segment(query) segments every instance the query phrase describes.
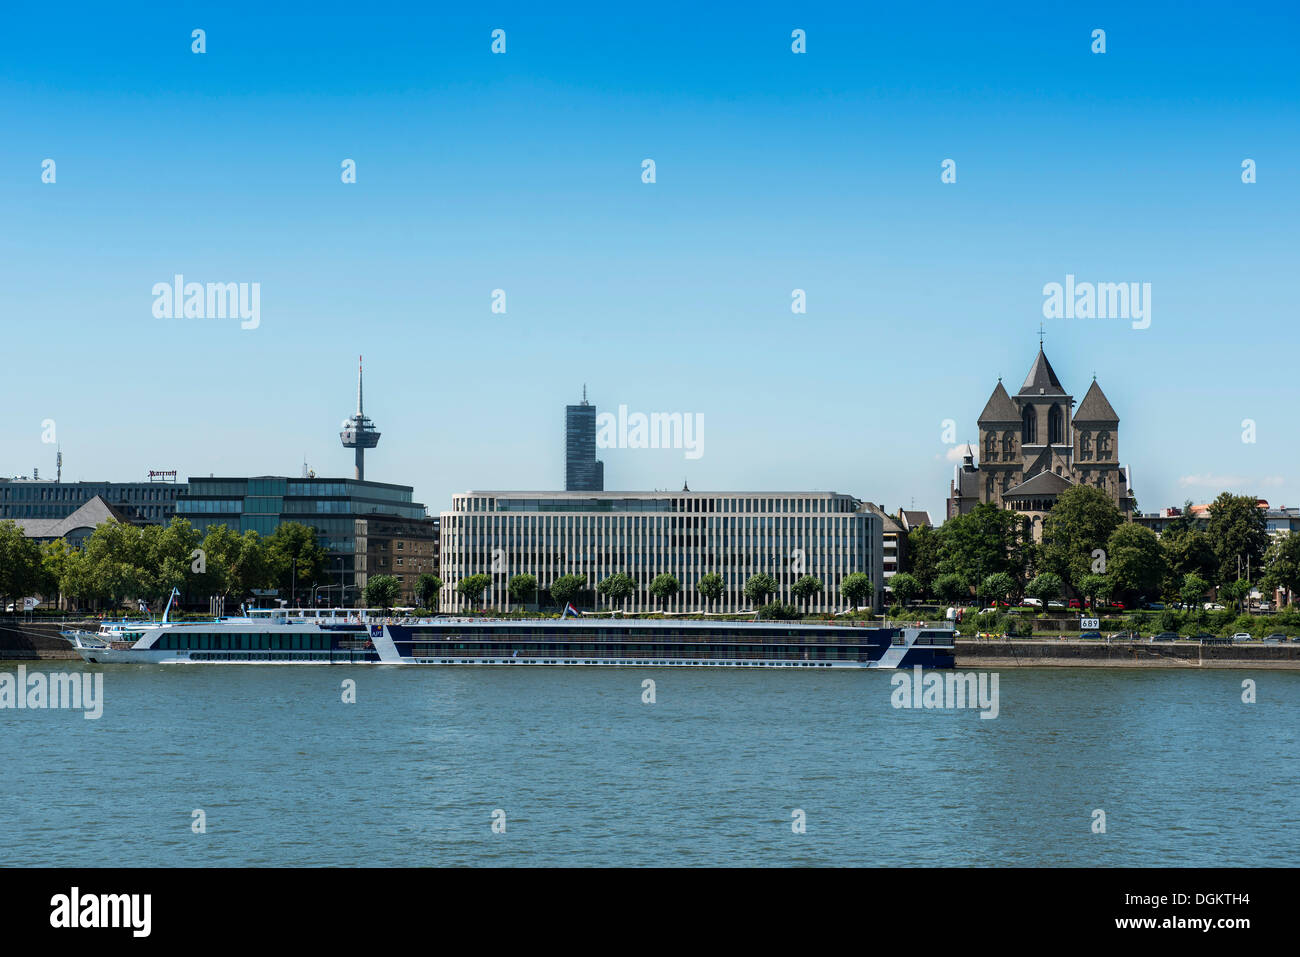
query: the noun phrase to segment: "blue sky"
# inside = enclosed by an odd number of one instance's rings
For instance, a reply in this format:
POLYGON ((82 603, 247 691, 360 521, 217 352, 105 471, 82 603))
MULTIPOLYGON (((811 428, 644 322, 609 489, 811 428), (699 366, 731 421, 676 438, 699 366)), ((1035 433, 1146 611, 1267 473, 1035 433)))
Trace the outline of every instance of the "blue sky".
POLYGON ((1095 373, 1122 419, 1119 448, 1144 511, 1232 489, 1300 505, 1300 451, 1295 440, 1296 251, 1300 206, 1296 8, 1177 3, 1145 6, 899 5, 563 6, 497 4, 467 12, 324 4, 286 15, 252 4, 32 8, 8 13, 0 41, 0 268, 5 429, 0 434, 0 474, 54 474, 54 447, 42 443, 43 420, 54 420, 68 479, 140 480, 149 468, 200 474, 298 474, 304 459, 321 475, 351 474, 337 427, 353 409, 356 354, 366 354, 367 410, 383 433, 367 477, 409 484, 436 513, 461 489, 563 487, 563 407, 587 387, 598 408, 702 414, 705 455, 690 461, 678 450, 604 449, 608 488, 830 489, 940 514, 952 467, 941 424, 951 418, 965 440, 1000 374, 1014 391, 1030 367, 1043 321, 1048 355, 1067 389, 1080 399, 1095 373), (1152 283, 1152 326, 1137 331, 1124 319, 1042 319, 1043 285, 1070 274, 1087 281, 1152 283), (261 283, 260 327, 243 331, 233 319, 155 319, 151 288, 178 273, 193 281, 261 283), (792 289, 807 290, 807 314, 790 312, 792 289), (807 31, 807 54, 790 52, 792 29, 807 31), (492 29, 506 30, 507 53, 490 53, 492 29), (206 30, 207 53, 191 53, 191 29, 206 30), (507 313, 490 312, 492 289, 506 290, 507 313), (340 183, 342 160, 356 160, 357 183, 340 183), (1258 183, 1240 182, 1244 158, 1256 160, 1258 183), (940 183, 940 164, 955 159, 957 183, 940 183), (56 160, 57 182, 41 183, 43 159, 56 160), (1095 28, 1106 30, 1106 53, 1090 52, 1095 28), (656 183, 640 181, 644 158, 656 161, 656 183), (1242 442, 1242 419, 1255 420, 1257 441, 1242 442))

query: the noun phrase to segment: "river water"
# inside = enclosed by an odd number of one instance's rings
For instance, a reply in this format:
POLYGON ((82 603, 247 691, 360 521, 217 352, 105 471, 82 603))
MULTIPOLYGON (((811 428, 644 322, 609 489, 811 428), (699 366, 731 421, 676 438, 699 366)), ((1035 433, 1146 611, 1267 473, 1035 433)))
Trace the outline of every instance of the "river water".
POLYGON ((1205 866, 1300 865, 1300 673, 1282 671, 1123 669, 1011 669, 1000 671, 997 718, 981 719, 979 709, 895 709, 890 672, 527 667, 96 666, 54 661, 25 663, 28 671, 103 674, 103 715, 91 721, 75 710, 0 709, 0 807, 4 807, 0 865, 956 865, 1205 866), (1243 703, 1243 680, 1255 681, 1256 703, 1243 703), (355 703, 343 703, 345 678, 355 681, 355 703), (654 703, 644 702, 646 678, 654 680, 654 703))

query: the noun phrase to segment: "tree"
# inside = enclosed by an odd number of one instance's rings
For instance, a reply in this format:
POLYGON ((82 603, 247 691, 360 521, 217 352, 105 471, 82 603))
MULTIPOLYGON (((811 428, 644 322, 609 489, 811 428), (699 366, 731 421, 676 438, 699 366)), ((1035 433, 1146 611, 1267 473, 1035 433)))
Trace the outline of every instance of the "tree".
POLYGON ((969 599, 969 585, 960 575, 953 573, 948 573, 937 576, 934 585, 934 591, 941 601, 948 604, 955 604, 969 599))
POLYGON ((1232 606, 1240 611, 1251 590, 1251 584, 1243 578, 1223 584, 1218 590, 1219 597, 1230 602, 1232 606))
POLYGON ((1159 536, 1168 575, 1176 583, 1180 583, 1186 574, 1196 574, 1212 582, 1217 579, 1218 563, 1211 541, 1205 531, 1179 526, 1170 526, 1159 536))
POLYGON ((0 521, 0 615, 4 612, 10 599, 14 599, 15 607, 19 606, 19 599, 33 595, 39 588, 45 577, 41 550, 35 542, 27 538, 24 532, 14 521, 0 521))
POLYGON ((920 584, 922 594, 932 594, 934 580, 938 576, 941 551, 941 532, 928 525, 922 525, 909 531, 904 552, 904 571, 913 575, 920 584))
POLYGON ((636 581, 629 574, 619 572, 609 576, 597 585, 597 591, 609 604, 611 608, 615 605, 621 605, 636 592, 636 581))
POLYGON ((1095 605, 1099 599, 1104 600, 1108 599, 1111 594, 1112 587, 1110 578, 1106 575, 1093 573, 1083 576, 1079 581, 1076 586, 1080 595, 1084 597, 1091 605, 1095 605))
POLYGON ((769 597, 779 592, 780 586, 778 581, 768 573, 758 573, 750 577, 744 586, 743 593, 747 600, 756 608, 766 603, 769 597))
POLYGON ((1209 520, 1206 532, 1214 551, 1218 566, 1218 581, 1223 582, 1232 581, 1262 567, 1269 540, 1265 515, 1256 497, 1247 495, 1237 496, 1224 492, 1219 495, 1209 507, 1209 520))
POLYGON ((711 608, 724 592, 725 582, 721 575, 714 573, 706 573, 697 582, 696 589, 706 602, 706 608, 711 608))
POLYGON ((815 595, 822 592, 824 588, 823 582, 817 577, 805 574, 791 585, 791 594, 796 598, 804 602, 805 611, 809 602, 815 595))
POLYGON ((680 583, 676 577, 667 573, 661 573, 652 580, 648 589, 651 595, 662 602, 667 602, 680 592, 680 583))
POLYGON ((566 606, 577 599, 582 591, 587 588, 587 581, 584 576, 576 574, 566 574, 555 579, 551 584, 550 591, 553 600, 562 607, 566 606))
POLYGON ((1182 603, 1192 609, 1201 610, 1204 596, 1210 587, 1210 583, 1199 576, 1193 574, 1189 574, 1184 577, 1179 596, 1182 603))
POLYGON ((1123 517, 1106 492, 1093 486, 1077 485, 1062 491, 1043 523, 1042 542, 1039 554, 1039 567, 1060 576, 1066 584, 1077 589, 1077 584, 1087 573, 1105 573, 1108 556, 1095 556, 1093 552, 1104 551, 1111 535, 1122 522, 1123 517))
MULTIPOLYGON (((67 578, 76 553, 64 539, 57 539, 43 544, 40 548, 41 558, 41 580, 40 591, 46 596, 54 599, 56 606, 64 604, 67 594, 63 589, 63 583, 67 578)), ((0 595, 0 610, 4 607, 4 597, 0 595)), ((4 568, 4 559, 0 556, 0 568, 4 568)))
POLYGON ((511 602, 518 604, 525 604, 535 597, 538 585, 536 577, 530 573, 522 573, 514 576, 508 581, 507 589, 511 602))
POLYGON ((472 610, 474 603, 483 599, 484 592, 491 586, 492 580, 490 575, 483 573, 479 573, 467 576, 459 581, 455 586, 458 593, 467 603, 472 610))
POLYGON ((1024 592, 1031 597, 1039 599, 1045 607, 1049 602, 1060 598, 1063 592, 1063 581, 1059 575, 1049 572, 1038 574, 1026 587, 1024 592))
POLYGON ((1266 573, 1260 585, 1270 591, 1283 588, 1293 595, 1300 591, 1300 534, 1293 533, 1280 538, 1271 545, 1265 556, 1265 565, 1266 573))
POLYGON ((1005 572, 1020 581, 1028 564, 1030 538, 1026 519, 1014 512, 1002 509, 990 503, 982 503, 968 513, 947 520, 940 533, 940 539, 938 571, 942 574, 956 574, 968 582, 990 574, 1005 572))
POLYGON ((1005 572, 998 572, 985 577, 979 588, 979 597, 991 603, 995 601, 1004 601, 1016 591, 1017 581, 1009 574, 1005 572))
MULTIPOLYGON (((899 572, 889 579, 888 586, 897 600, 905 606, 909 604, 919 596, 923 589, 920 581, 915 575, 905 572, 899 572)), ((929 526, 921 526, 922 529, 929 526)))
POLYGON ((400 584, 395 576, 389 575, 376 575, 369 578, 364 590, 364 604, 369 607, 379 607, 386 613, 388 609, 395 605, 401 590, 400 584))
POLYGON ((422 573, 417 578, 414 590, 417 603, 421 608, 437 610, 440 593, 444 584, 439 577, 430 573, 422 573))
POLYGON ((1158 538, 1150 529, 1131 523, 1123 523, 1111 534, 1106 545, 1107 561, 1107 574, 1112 586, 1112 593, 1132 598, 1152 598, 1158 594, 1168 568, 1164 551, 1158 538))
POLYGON ((279 525, 265 540, 267 569, 270 583, 285 592, 296 593, 324 576, 329 553, 319 544, 317 530, 311 526, 296 522, 286 522, 279 525), (293 575, 296 567, 296 581, 293 575))
POLYGON ((875 596, 874 584, 865 573, 851 573, 842 579, 840 587, 840 594, 849 604, 852 611, 863 605, 870 606, 875 596))

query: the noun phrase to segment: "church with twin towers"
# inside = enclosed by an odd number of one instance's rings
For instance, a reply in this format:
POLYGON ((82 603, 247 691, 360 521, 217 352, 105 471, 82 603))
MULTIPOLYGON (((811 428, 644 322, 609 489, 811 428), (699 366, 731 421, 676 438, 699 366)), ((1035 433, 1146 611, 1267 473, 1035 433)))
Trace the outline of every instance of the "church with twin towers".
POLYGON ((1076 485, 1089 485, 1104 490, 1127 520, 1134 513, 1135 501, 1129 469, 1120 463, 1119 418, 1095 378, 1075 410, 1075 399, 1062 386, 1044 352, 1041 345, 1024 382, 1014 396, 1008 392, 1000 378, 977 421, 979 433, 979 448, 968 447, 962 463, 955 468, 948 499, 948 518, 968 513, 978 504, 990 503, 1028 517, 1035 540, 1041 540, 1042 522, 1062 492, 1076 485))

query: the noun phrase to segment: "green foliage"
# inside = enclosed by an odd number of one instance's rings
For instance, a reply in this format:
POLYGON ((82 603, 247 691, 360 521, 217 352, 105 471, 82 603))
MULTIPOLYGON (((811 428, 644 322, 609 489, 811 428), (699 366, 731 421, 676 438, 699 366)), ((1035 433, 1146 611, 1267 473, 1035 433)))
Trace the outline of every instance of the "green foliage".
POLYGON ((401 590, 400 584, 395 576, 389 575, 376 575, 369 578, 364 590, 364 606, 373 608, 377 607, 386 611, 395 605, 401 590))
POLYGON ((430 573, 422 573, 417 578, 414 590, 416 600, 418 607, 437 610, 439 603, 439 597, 444 584, 441 578, 430 573))
POLYGON ((661 602, 667 602, 679 593, 681 588, 680 583, 676 577, 667 573, 661 573, 652 580, 648 588, 651 595, 661 602))
POLYGON ((507 591, 511 601, 515 604, 526 604, 530 601, 535 599, 538 583, 536 577, 530 573, 520 573, 511 577, 507 585, 507 591))
POLYGON ((609 602, 610 606, 620 605, 636 592, 636 581, 630 575, 623 573, 614 573, 599 583, 596 591, 609 602))
POLYGON ((1265 565, 1266 573, 1261 583, 1266 590, 1271 591, 1280 588, 1288 589, 1292 593, 1300 593, 1300 534, 1293 533, 1280 538, 1270 546, 1265 555, 1265 565))
POLYGON ((779 592, 779 582, 771 575, 764 573, 759 573, 752 576, 745 584, 743 592, 747 600, 756 607, 765 603, 770 596, 779 592))
POLYGON ((725 582, 721 575, 714 573, 705 573, 697 582, 696 588, 699 593, 706 601, 709 607, 721 597, 725 588, 725 582))
POLYGON ((950 604, 956 604, 969 600, 970 592, 967 581, 957 574, 953 573, 947 573, 937 577, 934 584, 934 590, 941 601, 950 604))
POLYGON ((998 600, 1006 600, 1016 591, 1017 581, 1007 572, 998 572, 985 577, 979 586, 979 597, 984 601, 990 602, 998 600))
POLYGON ((1095 606, 1099 600, 1104 601, 1108 600, 1112 593, 1112 584, 1108 575, 1098 574, 1083 575, 1076 585, 1079 594, 1091 602, 1095 606))
POLYGON ((958 574, 965 582, 975 581, 991 574, 1007 573, 1018 581, 1023 577, 1030 555, 1030 537, 1027 519, 989 503, 976 506, 971 512, 948 520, 942 527, 939 545, 940 560, 936 569, 942 574, 958 574))
POLYGON ((1025 593, 1031 597, 1038 598, 1045 605, 1050 601, 1060 598, 1063 592, 1063 582, 1060 576, 1054 573, 1046 572, 1038 575, 1026 586, 1025 593))
POLYGON ((1123 521, 1123 517, 1106 492, 1093 486, 1077 485, 1062 492, 1043 523, 1042 543, 1039 554, 1039 568, 1059 575, 1067 585, 1075 587, 1086 574, 1101 572, 1100 568, 1094 569, 1093 551, 1106 548, 1110 537, 1123 521))
POLYGON ((805 574, 791 585, 791 594, 797 599, 803 602, 806 608, 812 598, 823 591, 824 586, 822 581, 817 577, 805 574))
MULTIPOLYGON (((904 572, 899 572, 889 579, 889 587, 898 601, 904 605, 908 605, 922 594, 923 587, 919 579, 914 575, 904 572)), ((928 526, 921 526, 921 528, 928 528, 928 526)))
POLYGON ((920 584, 922 593, 927 594, 931 593, 934 581, 939 572, 941 533, 927 524, 909 530, 904 551, 904 572, 911 573, 920 584))
POLYGON ((774 602, 760 606, 758 610, 758 617, 762 620, 796 620, 800 618, 800 613, 793 605, 774 602))
POLYGON ((480 573, 467 576, 456 583, 456 590, 472 609, 476 601, 481 601, 485 592, 492 584, 491 576, 484 573, 480 573))
POLYGON ((588 586, 585 576, 577 574, 566 574, 555 579, 549 588, 552 599, 562 608, 572 602, 576 602, 580 595, 588 586))
POLYGON ((1111 593, 1131 600, 1136 597, 1153 598, 1160 594, 1161 585, 1167 574, 1167 564, 1165 554, 1158 537, 1150 530, 1134 523, 1123 523, 1111 534, 1106 544, 1107 562, 1107 575, 1112 587, 1111 593))
POLYGON ((1247 568, 1258 569, 1262 567, 1269 540, 1264 512, 1258 505, 1257 497, 1248 495, 1236 496, 1224 491, 1209 506, 1209 520, 1206 533, 1212 545, 1218 565, 1218 581, 1230 581, 1246 574, 1247 568))
POLYGON ((1194 574, 1186 574, 1183 579, 1179 593, 1179 599, 1183 604, 1196 609, 1201 609, 1205 594, 1210 589, 1210 582, 1194 574))
POLYGON ((872 581, 865 573, 852 573, 841 579, 840 594, 855 609, 862 606, 869 606, 873 601, 875 590, 872 581))
POLYGON ((272 585, 287 594, 295 589, 299 592, 326 578, 327 552, 319 543, 317 530, 311 526, 295 522, 285 522, 278 526, 265 540, 266 563, 272 585), (293 575, 296 567, 296 583, 293 575))
POLYGON ((45 580, 45 571, 41 549, 35 542, 27 538, 14 521, 0 521, 0 615, 10 601, 33 595, 45 580))

